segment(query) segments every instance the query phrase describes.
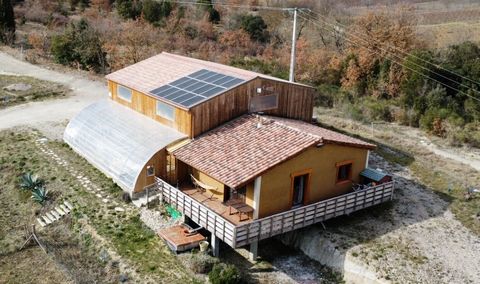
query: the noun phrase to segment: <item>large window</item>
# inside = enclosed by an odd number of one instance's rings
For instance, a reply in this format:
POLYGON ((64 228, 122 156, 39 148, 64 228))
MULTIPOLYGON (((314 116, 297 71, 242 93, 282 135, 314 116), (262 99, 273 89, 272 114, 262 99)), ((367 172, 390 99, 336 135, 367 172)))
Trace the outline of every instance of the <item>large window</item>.
POLYGON ((348 182, 351 180, 352 174, 352 168, 353 162, 351 161, 345 161, 336 164, 337 170, 336 184, 337 183, 343 183, 348 182))
POLYGON ((122 99, 126 101, 131 102, 132 92, 132 90, 126 87, 119 85, 117 87, 117 96, 122 99))
POLYGON ((158 101, 156 103, 156 114, 164 118, 169 120, 174 121, 175 117, 175 108, 165 103, 158 101))

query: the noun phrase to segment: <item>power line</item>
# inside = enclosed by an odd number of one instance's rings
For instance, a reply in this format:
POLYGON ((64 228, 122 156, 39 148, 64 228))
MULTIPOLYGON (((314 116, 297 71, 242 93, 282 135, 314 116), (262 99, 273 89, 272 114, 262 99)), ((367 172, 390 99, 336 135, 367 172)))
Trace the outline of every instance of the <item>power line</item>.
POLYGON ((270 6, 248 5, 239 5, 216 2, 212 1, 210 5, 210 3, 195 2, 185 1, 180 1, 172 0, 169 2, 180 4, 190 5, 209 6, 215 5, 220 6, 224 6, 234 8, 256 9, 268 10, 281 11, 292 11, 295 9, 293 8, 274 7, 270 6))
MULTIPOLYGON (((478 85, 480 85, 480 82, 474 80, 450 70, 443 67, 427 60, 417 56, 411 53, 409 53, 395 46, 387 45, 388 48, 394 49, 406 55, 419 60, 425 63, 429 64, 435 68, 443 70, 449 73, 478 85)), ((462 85, 466 87, 470 87, 449 78, 437 73, 436 75, 438 75, 455 83, 459 85, 462 85)), ((312 13, 321 18, 326 19, 326 17, 317 12, 313 11, 310 9, 308 9, 310 13, 312 13)), ((341 23, 337 23, 337 25, 343 27, 341 28, 347 29, 347 27, 341 23)), ((374 39, 374 41, 380 44, 386 44, 384 43, 378 42, 380 41, 374 39)), ((326 20, 321 21, 323 22, 332 25, 331 23, 325 22, 326 20)), ((303 13, 307 15, 308 15, 305 11, 300 11, 303 13)), ((417 64, 417 66, 422 67, 422 66, 417 64)), ((429 70, 432 71, 433 73, 433 70, 429 70)), ((317 20, 320 21, 322 20, 317 20)))
MULTIPOLYGON (((470 89, 471 87, 455 80, 449 77, 447 77, 439 73, 438 73, 431 69, 422 65, 418 64, 414 62, 410 62, 414 65, 420 68, 430 72, 437 76, 441 77, 452 82, 453 83, 470 89)), ((417 57, 411 54, 405 52, 393 46, 389 45, 386 46, 397 50, 408 56, 409 55, 418 59, 422 60, 420 57, 417 57)), ((351 36, 354 35, 354 37, 368 44, 370 42, 362 38, 351 33, 345 32, 343 32, 351 36)), ((336 28, 336 26, 328 22, 320 20, 316 21, 322 22, 335 28, 336 28)), ((377 48, 381 50, 386 53, 391 53, 391 52, 382 48, 383 47, 379 47, 377 48)), ((401 57, 397 55, 392 53, 393 55, 401 60, 403 59, 401 57)), ((381 45, 382 43, 377 40, 374 41, 381 45)), ((432 65, 437 68, 441 66, 437 66, 432 63, 430 63, 432 65)), ((477 93, 480 93, 480 92, 474 89, 471 89, 477 93)), ((476 82, 472 82, 475 84, 480 84, 476 82)), ((460 77, 462 76, 460 75, 456 75, 460 77)), ((428 61, 423 60, 423 61, 428 62, 428 61)), ((309 14, 304 13, 307 15, 309 14)))
MULTIPOLYGON (((392 58, 387 55, 384 55, 393 62, 401 66, 426 78, 436 82, 459 93, 461 93, 471 98, 480 102, 480 99, 476 97, 470 95, 460 90, 442 82, 435 79, 407 66, 406 66, 392 58)), ((312 23, 313 24, 318 26, 323 29, 327 29, 319 24, 319 23, 305 17, 301 15, 297 15, 301 18, 312 23)), ((346 41, 348 41, 358 46, 359 44, 356 42, 346 37, 344 37, 346 41)), ((369 50, 373 52, 378 55, 382 55, 379 52, 371 49, 369 50)), ((360 46, 365 47, 363 48, 369 49, 368 46, 362 45, 360 43, 360 46)))

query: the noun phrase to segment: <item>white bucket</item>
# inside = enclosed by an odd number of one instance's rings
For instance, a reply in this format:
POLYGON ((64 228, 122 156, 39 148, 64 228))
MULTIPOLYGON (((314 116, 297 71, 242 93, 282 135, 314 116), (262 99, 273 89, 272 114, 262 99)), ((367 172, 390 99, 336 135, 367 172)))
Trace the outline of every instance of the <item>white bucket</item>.
POLYGON ((206 252, 209 246, 209 242, 205 241, 200 241, 199 244, 200 248, 200 252, 206 252))

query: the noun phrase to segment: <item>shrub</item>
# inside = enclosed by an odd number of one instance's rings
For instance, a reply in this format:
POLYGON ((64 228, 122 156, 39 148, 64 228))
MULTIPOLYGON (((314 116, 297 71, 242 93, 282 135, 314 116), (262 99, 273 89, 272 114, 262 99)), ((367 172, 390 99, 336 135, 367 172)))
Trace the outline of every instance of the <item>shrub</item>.
POLYGON ((89 26, 88 22, 82 19, 77 24, 73 23, 67 28, 63 34, 55 36, 52 40, 51 51, 56 62, 65 65, 70 65, 77 66, 85 70, 92 70, 96 72, 104 71, 106 67, 106 54, 103 49, 99 34, 89 26))
POLYGON ((15 34, 15 19, 14 12, 11 0, 0 0, 0 42, 9 44, 13 43, 15 34))
POLYGON ((212 271, 208 274, 209 278, 209 281, 213 284, 232 284, 241 283, 241 276, 237 268, 233 265, 228 265, 221 263, 214 265, 212 271))
POLYGON ((218 259, 204 253, 192 253, 188 259, 187 264, 193 272, 205 274, 210 272, 212 270, 213 266, 219 263, 218 259))
POLYGON ((25 190, 29 190, 32 191, 37 188, 40 187, 42 187, 44 183, 44 181, 37 176, 30 173, 25 173, 25 174, 21 176, 20 188, 25 190))
POLYGON ((145 0, 143 1, 142 10, 143 16, 145 20, 153 24, 155 24, 162 20, 164 18, 169 16, 172 10, 172 6, 170 2, 168 1, 163 1, 149 0, 145 0))
POLYGON ((142 4, 143 3, 138 0, 116 0, 116 8, 117 12, 122 18, 127 19, 136 19, 141 15, 142 9, 142 4))
POLYGON ((214 23, 216 24, 220 22, 220 16, 219 12, 215 9, 211 0, 198 0, 197 2, 202 10, 208 12, 208 16, 209 22, 214 23))
POLYGON ((48 198, 48 190, 47 190, 42 186, 38 186, 40 187, 36 187, 32 192, 32 194, 31 198, 35 201, 41 204, 43 204, 48 198))
POLYGON ((270 36, 268 31, 267 30, 267 25, 261 16, 245 15, 241 18, 241 28, 247 32, 250 36, 251 39, 260 42, 265 43, 269 41, 270 36))

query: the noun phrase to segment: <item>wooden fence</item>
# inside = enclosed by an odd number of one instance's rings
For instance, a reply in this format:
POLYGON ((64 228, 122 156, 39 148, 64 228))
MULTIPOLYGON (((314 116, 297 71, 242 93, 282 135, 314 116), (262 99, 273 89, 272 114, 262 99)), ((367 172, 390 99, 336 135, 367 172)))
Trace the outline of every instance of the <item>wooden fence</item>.
POLYGON ((162 195, 162 199, 190 218, 196 223, 208 230, 229 245, 234 248, 240 247, 248 244, 301 228, 339 216, 351 213, 393 199, 394 181, 358 191, 339 196, 256 220, 236 226, 232 223, 216 213, 203 204, 197 201, 181 191, 160 179, 156 178, 155 182, 162 195))
POLYGON ((235 247, 235 225, 213 211, 206 206, 164 181, 158 178, 155 178, 155 182, 161 192, 162 196, 161 195, 162 200, 170 204, 183 214, 189 217, 194 222, 203 227, 212 233, 217 237, 232 247, 235 247))
POLYGON ((251 243, 257 241, 294 230, 339 216, 347 214, 393 199, 394 181, 343 195, 298 208, 287 211, 263 218, 255 220, 249 223, 240 225, 236 227, 235 247, 240 247, 251 243))

